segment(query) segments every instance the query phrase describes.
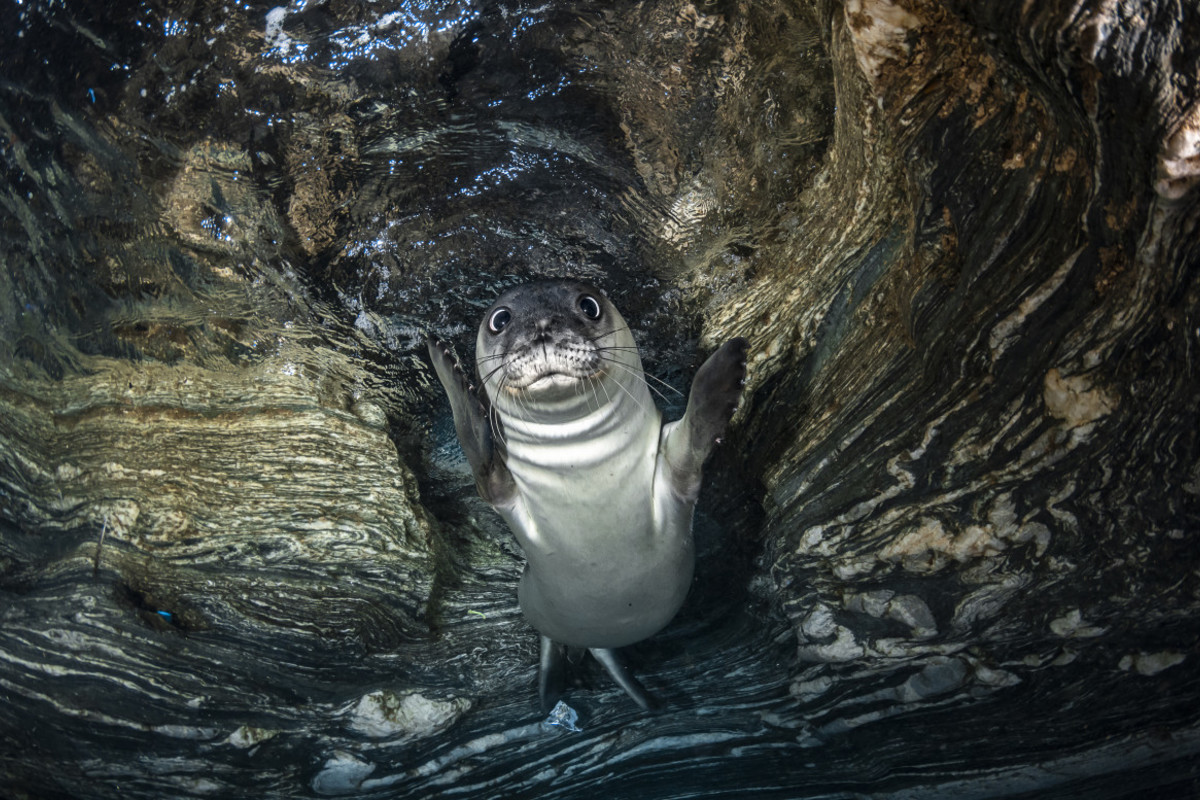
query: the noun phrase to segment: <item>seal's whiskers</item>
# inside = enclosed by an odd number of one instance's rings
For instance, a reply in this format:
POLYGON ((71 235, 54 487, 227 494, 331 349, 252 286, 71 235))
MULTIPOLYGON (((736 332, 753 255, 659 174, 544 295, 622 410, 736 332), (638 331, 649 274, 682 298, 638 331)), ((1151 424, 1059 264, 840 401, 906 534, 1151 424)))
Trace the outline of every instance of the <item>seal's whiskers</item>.
POLYGON ((670 404, 671 400, 663 392, 653 385, 649 383, 647 379, 652 379, 679 395, 683 394, 668 383, 649 374, 638 370, 620 361, 605 357, 601 357, 605 362, 619 367, 641 379, 646 388, 658 395, 665 402, 670 404))
POLYGON ((592 396, 595 401, 596 405, 594 410, 599 410, 602 406, 596 390, 597 379, 593 376, 588 376, 587 381, 591 390, 592 396))
POLYGON ((587 340, 593 342, 599 339, 606 337, 623 330, 629 331, 629 328, 627 324, 623 324, 614 328, 593 336, 583 337, 587 340))
MULTIPOLYGON (((618 381, 616 384, 641 410, 645 410, 644 406, 640 398, 633 394, 622 382, 618 381)), ((643 381, 643 385, 650 386, 643 381)))
MULTIPOLYGON (((490 428, 496 441, 499 441, 506 449, 508 444, 504 434, 498 410, 493 403, 489 402, 487 406, 487 414, 490 428)), ((497 372, 501 368, 497 367, 489 372, 482 380, 481 390, 486 395, 486 384, 497 372)), ((499 395, 504 389, 505 376, 501 375, 498 380, 496 394, 499 395)))

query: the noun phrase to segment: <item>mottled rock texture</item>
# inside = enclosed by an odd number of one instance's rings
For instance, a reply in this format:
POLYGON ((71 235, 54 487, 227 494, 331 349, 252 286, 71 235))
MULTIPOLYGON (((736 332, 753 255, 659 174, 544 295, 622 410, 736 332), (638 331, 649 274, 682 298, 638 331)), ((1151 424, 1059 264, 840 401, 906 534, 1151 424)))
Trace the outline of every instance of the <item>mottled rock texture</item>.
MULTIPOLYGON (((302 797, 1117 797, 1195 795, 1200 732, 1200 11, 1182 2, 978 3, 910 1, 445 3, 295 3, 286 7, 21 3, 4 9, 0 130, 0 795, 17 798, 302 797), (469 355, 478 314, 499 288, 534 276, 570 274, 600 283, 631 322, 650 372, 684 391, 701 356, 731 335, 751 340, 750 385, 733 431, 712 463, 696 527, 700 558, 694 590, 676 622, 628 656, 667 709, 644 715, 586 661, 571 695, 582 733, 542 725, 534 692, 535 637, 515 606, 522 556, 501 521, 474 494, 440 394, 419 357, 422 331, 435 332, 469 355)), ((681 413, 681 397, 663 389, 667 414, 681 413)))

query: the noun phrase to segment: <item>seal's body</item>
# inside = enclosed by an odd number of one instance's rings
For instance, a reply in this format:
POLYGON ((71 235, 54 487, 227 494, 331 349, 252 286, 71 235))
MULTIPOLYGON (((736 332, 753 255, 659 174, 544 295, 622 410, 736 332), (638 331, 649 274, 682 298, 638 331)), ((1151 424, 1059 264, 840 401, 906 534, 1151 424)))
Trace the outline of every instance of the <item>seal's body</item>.
POLYGON ((529 559, 518 590, 522 612, 542 636, 542 706, 552 704, 565 645, 588 648, 640 705, 648 708, 652 700, 617 661, 612 650, 645 639, 666 625, 682 605, 691 582, 694 561, 691 524, 704 459, 725 428, 736 404, 744 377, 745 340, 731 340, 709 359, 697 374, 684 418, 664 426, 647 388, 636 346, 621 314, 596 288, 573 280, 520 285, 501 295, 485 315, 477 337, 476 368, 484 393, 478 394, 446 350, 431 340, 430 355, 451 403, 458 435, 482 495, 508 523, 529 559))

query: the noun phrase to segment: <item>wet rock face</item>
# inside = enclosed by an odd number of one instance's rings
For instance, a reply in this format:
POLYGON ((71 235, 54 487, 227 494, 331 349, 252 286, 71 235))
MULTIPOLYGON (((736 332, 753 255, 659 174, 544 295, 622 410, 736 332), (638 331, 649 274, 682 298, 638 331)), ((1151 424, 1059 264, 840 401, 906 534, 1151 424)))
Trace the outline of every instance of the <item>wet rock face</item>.
MULTIPOLYGON (((738 329, 751 308, 793 308, 790 297, 805 297, 801 319, 763 314, 762 382, 746 432, 766 486, 768 560, 806 666, 792 685, 801 695, 859 680, 890 663, 900 673, 952 653, 970 666, 962 688, 975 697, 1019 684, 1050 684, 1131 666, 1127 650, 1182 653, 1197 595, 1195 559, 1186 554, 1196 518, 1195 467, 1195 248, 1185 232, 1195 224, 1195 198, 1175 193, 1167 176, 1194 107, 1169 63, 1193 63, 1166 11, 1145 6, 1134 29, 1124 30, 1102 9, 997 20, 930 4, 858 4, 832 15, 834 61, 859 66, 868 103, 844 107, 858 122, 838 130, 830 164, 861 158, 870 189, 840 209, 859 251, 799 241, 772 273, 716 313, 711 336, 738 329), (806 410, 811 422, 793 434, 780 407, 806 410), (795 262, 817 264, 810 275, 793 268, 795 262)), ((1116 689, 1108 702, 1129 720, 1151 717, 1139 688, 1116 689)))
MULTIPOLYGON (((12 797, 512 796, 976 796, 1061 792, 1091 797, 1194 793, 1200 714, 1198 630, 1200 260, 1200 53, 1196 14, 1180 4, 991 4, 820 0, 810 3, 549 3, 138 7, 118 11, 25 2, 11 14, 0 95, 0 241, 0 715, 0 793, 12 797), (434 331, 469 356, 479 312, 503 286, 541 275, 576 275, 604 287, 632 325, 650 372, 684 390, 701 355, 732 335, 752 341, 749 390, 727 444, 713 461, 697 521, 698 579, 677 621, 627 655, 668 709, 645 716, 585 662, 570 697, 582 732, 544 725, 535 710, 535 637, 515 606, 521 556, 505 526, 475 495, 438 389, 418 356, 421 331, 434 331)), ((668 415, 682 412, 682 399, 663 390, 668 415)))

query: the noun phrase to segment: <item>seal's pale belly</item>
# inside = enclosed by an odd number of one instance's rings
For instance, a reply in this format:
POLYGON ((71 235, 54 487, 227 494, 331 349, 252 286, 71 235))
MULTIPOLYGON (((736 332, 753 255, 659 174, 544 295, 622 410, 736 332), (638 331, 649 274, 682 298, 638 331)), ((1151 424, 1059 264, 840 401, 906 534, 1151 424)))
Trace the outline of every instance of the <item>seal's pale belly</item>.
POLYGON ((527 619, 540 633, 560 643, 581 647, 618 648, 643 640, 655 634, 670 622, 685 600, 691 580, 694 559, 691 547, 683 547, 673 552, 654 553, 651 559, 619 562, 630 566, 618 575, 611 570, 600 572, 588 570, 574 573, 584 577, 570 593, 561 592, 563 585, 556 581, 539 580, 540 570, 530 562, 522 578, 518 593, 522 610, 527 619), (591 580, 592 576, 622 580, 591 580))
POLYGON ((669 622, 685 599, 692 577, 694 556, 690 533, 691 505, 678 499, 659 475, 660 416, 653 406, 636 414, 622 414, 619 402, 557 436, 544 425, 537 430, 510 429, 507 463, 519 490, 512 506, 497 509, 512 528, 529 560, 518 591, 523 612, 533 626, 555 641, 580 647, 620 647, 651 636, 669 622))

